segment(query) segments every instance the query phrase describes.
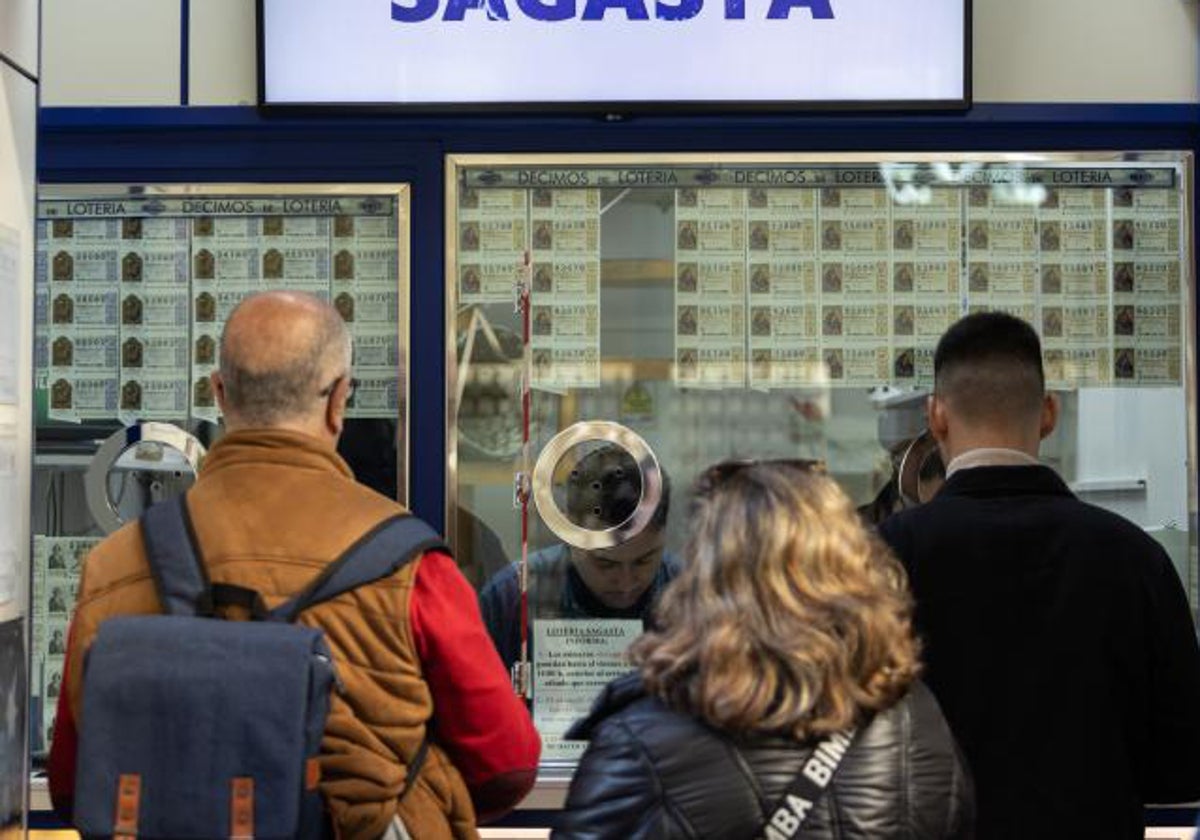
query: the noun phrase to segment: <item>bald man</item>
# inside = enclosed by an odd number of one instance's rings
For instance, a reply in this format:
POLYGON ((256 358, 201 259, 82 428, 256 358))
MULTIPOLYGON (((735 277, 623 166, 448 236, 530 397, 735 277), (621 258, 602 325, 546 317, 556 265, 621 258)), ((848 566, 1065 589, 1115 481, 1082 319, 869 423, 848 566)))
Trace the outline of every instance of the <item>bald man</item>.
MULTIPOLYGON (((339 838, 377 838, 395 830, 397 815, 412 836, 422 838, 476 837, 475 821, 503 815, 527 793, 535 778, 541 743, 524 705, 514 694, 506 671, 492 647, 471 588, 445 553, 429 552, 389 577, 307 610, 299 621, 324 629, 346 689, 334 695, 323 746, 321 785, 339 838), (408 766, 429 729, 431 746, 413 789, 399 801, 408 766)), ((230 315, 221 338, 219 370, 211 379, 227 432, 212 448, 186 501, 209 580, 254 589, 272 607, 297 594, 331 562, 367 532, 402 510, 395 502, 359 484, 335 450, 353 387, 350 336, 338 312, 315 296, 272 291, 247 298, 230 315)), ((59 706, 51 759, 51 786, 57 808, 70 809, 83 659, 100 623, 111 615, 159 613, 159 602, 144 553, 140 524, 133 521, 100 543, 86 560, 68 646, 66 685, 59 706)))
POLYGON ((951 327, 935 348, 935 391, 928 401, 929 424, 947 467, 947 481, 932 501, 884 520, 879 529, 908 570, 916 604, 916 625, 925 644, 926 681, 937 697, 975 773, 978 838, 1143 838, 1144 804, 1200 800, 1200 658, 1190 607, 1172 563, 1158 543, 1130 521, 1078 500, 1055 473, 1038 462, 1039 442, 1054 430, 1059 408, 1045 389, 1039 338, 1027 323, 1004 313, 970 315, 951 327))

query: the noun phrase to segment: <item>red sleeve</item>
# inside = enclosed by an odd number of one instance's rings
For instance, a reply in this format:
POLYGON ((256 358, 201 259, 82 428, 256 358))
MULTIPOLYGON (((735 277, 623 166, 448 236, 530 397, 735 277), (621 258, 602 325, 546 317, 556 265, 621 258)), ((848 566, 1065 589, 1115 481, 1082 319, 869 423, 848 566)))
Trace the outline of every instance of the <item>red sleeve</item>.
POLYGON ((437 551, 423 555, 417 571, 410 606, 410 620, 415 643, 433 699, 436 743, 447 752, 469 788, 480 822, 497 818, 512 809, 530 791, 536 778, 541 741, 523 700, 515 694, 510 678, 483 624, 476 594, 450 557, 437 551))
MULTIPOLYGON (((59 817, 68 822, 72 820, 78 740, 76 725, 71 709, 68 690, 64 679, 57 701, 53 737, 47 764, 48 786, 54 810, 59 817)), ((72 655, 72 635, 69 630, 69 641, 62 674, 67 675, 72 655)))

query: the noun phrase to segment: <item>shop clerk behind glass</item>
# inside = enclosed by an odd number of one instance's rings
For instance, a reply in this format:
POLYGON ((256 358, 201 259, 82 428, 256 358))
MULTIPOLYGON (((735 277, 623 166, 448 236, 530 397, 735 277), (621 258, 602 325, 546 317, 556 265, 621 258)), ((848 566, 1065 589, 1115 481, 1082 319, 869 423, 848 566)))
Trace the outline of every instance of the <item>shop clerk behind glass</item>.
MULTIPOLYGON (((670 485, 664 471, 662 498, 649 524, 627 543, 608 549, 586 551, 559 543, 529 554, 528 597, 530 623, 536 619, 598 618, 605 619, 646 619, 660 592, 679 570, 678 560, 664 549, 670 485)), ((613 527, 630 518, 641 499, 641 475, 633 458, 620 447, 608 444, 585 455, 567 477, 565 514, 575 523, 594 530, 613 527)), ((511 667, 520 656, 520 592, 516 562, 496 573, 485 585, 480 596, 483 617, 501 658, 511 667)))

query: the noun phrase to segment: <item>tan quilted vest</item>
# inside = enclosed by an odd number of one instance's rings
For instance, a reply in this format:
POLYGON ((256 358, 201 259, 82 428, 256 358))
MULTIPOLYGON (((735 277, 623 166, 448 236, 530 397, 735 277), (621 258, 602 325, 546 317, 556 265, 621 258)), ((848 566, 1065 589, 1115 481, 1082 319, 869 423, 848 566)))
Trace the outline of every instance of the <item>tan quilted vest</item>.
MULTIPOLYGON (((188 498, 188 507, 211 581, 255 588, 271 607, 295 594, 325 566, 374 525, 403 508, 355 482, 344 460, 317 440, 299 433, 260 430, 230 433, 213 447, 188 498)), ((396 798, 404 785, 406 761, 418 747, 434 708, 413 645, 408 617, 409 596, 419 560, 389 578, 338 597, 301 615, 300 622, 324 629, 346 691, 334 699, 323 745, 322 785, 341 837, 355 840, 381 836, 396 811, 396 798)), ((95 548, 86 563, 72 631, 76 638, 67 684, 73 714, 79 719, 80 653, 90 643, 101 620, 114 615, 160 611, 144 554, 140 527, 133 522, 95 548)), ((436 744, 430 751, 416 787, 405 799, 400 813, 413 836, 423 839, 476 837, 474 814, 465 783, 436 744)))

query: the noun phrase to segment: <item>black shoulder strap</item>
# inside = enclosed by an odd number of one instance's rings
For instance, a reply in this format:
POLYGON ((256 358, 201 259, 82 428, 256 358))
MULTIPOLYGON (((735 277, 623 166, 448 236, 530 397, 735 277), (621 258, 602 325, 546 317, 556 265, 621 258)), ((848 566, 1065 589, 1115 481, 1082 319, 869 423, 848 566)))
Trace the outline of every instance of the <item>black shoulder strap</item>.
POLYGON ((202 564, 188 513, 184 494, 158 502, 147 509, 141 518, 143 540, 150 569, 163 610, 170 615, 192 616, 211 613, 211 592, 207 574, 202 564))
POLYGON ((414 787, 427 757, 430 744, 429 725, 427 721, 424 735, 408 767, 404 786, 397 799, 397 804, 402 803, 414 787))
POLYGON ((366 584, 389 576, 428 550, 450 551, 439 535, 424 521, 409 514, 400 514, 384 521, 364 535, 333 562, 296 597, 271 611, 271 617, 277 620, 292 621, 305 609, 366 584))
POLYGON ((855 727, 830 734, 819 741, 776 805, 756 834, 758 838, 793 837, 806 820, 829 786, 845 755, 849 750, 857 733, 855 727))

